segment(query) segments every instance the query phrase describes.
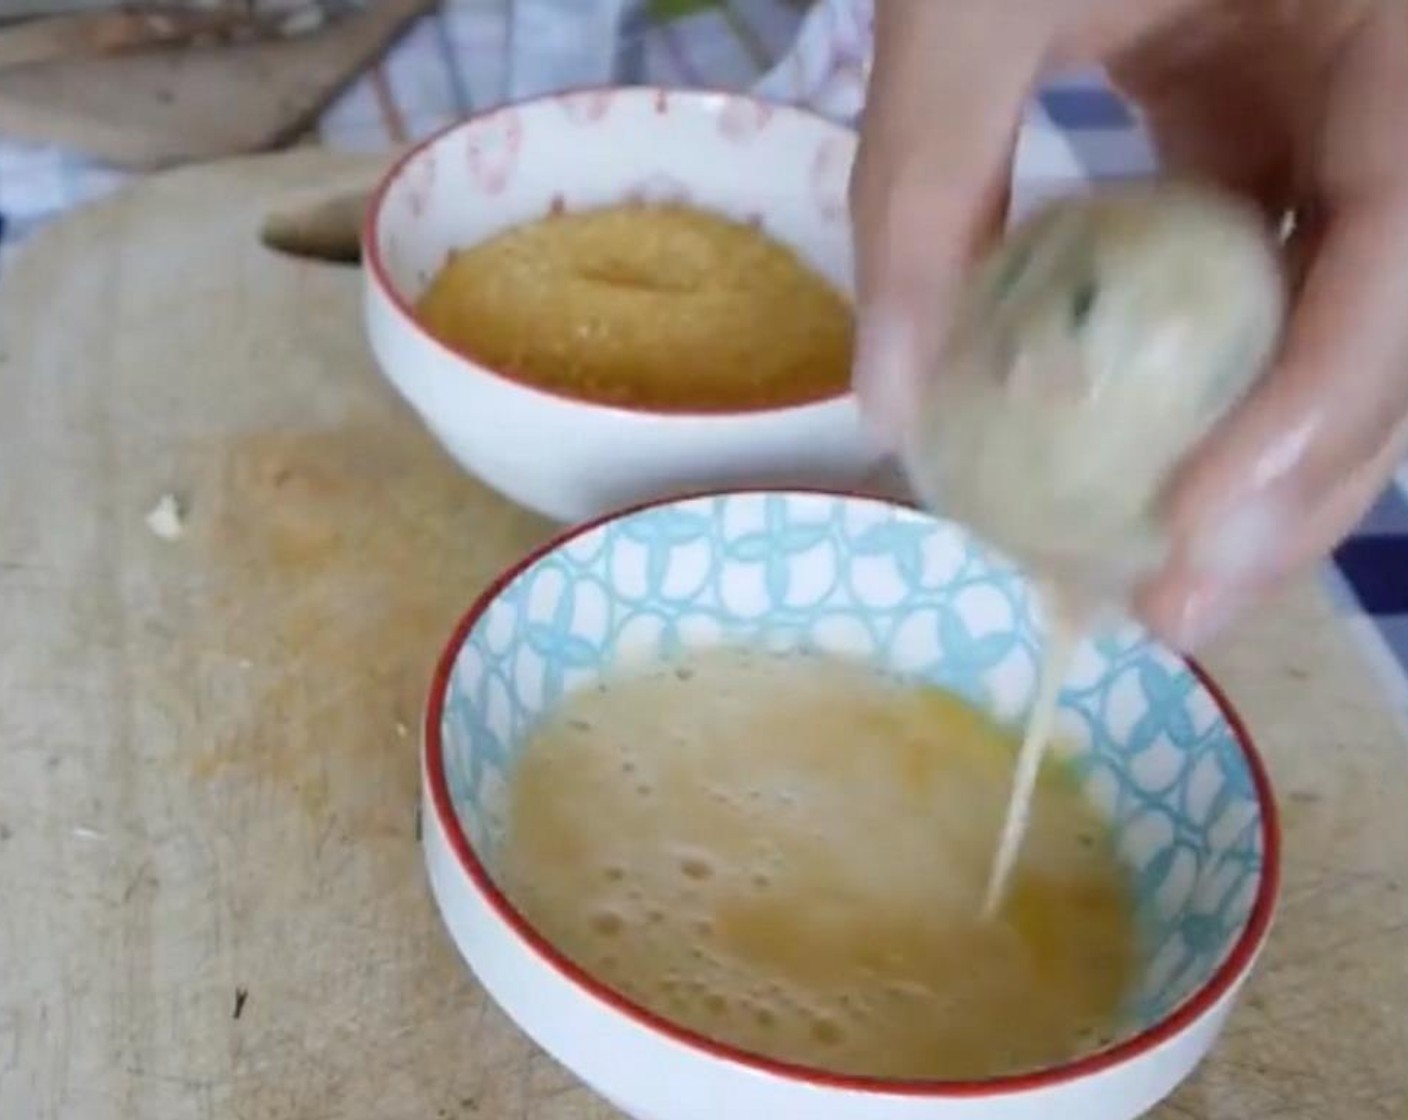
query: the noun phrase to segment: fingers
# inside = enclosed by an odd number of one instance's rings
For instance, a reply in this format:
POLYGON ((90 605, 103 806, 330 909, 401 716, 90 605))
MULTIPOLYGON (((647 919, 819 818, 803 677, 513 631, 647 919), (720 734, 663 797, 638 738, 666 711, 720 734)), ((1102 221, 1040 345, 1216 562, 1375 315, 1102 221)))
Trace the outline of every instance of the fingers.
MULTIPOLYGON (((1379 0, 1339 0, 1332 4, 1247 3, 1230 5, 1200 3, 1111 57, 1108 70, 1116 85, 1140 105, 1165 169, 1209 179, 1260 204, 1274 222, 1318 187, 1303 180, 1308 156, 1305 140, 1324 119, 1330 68, 1350 50, 1366 50, 1358 43, 1384 40, 1364 30, 1379 0)), ((1357 130, 1367 116, 1357 104, 1344 123, 1357 130)), ((1385 136, 1376 149, 1392 151, 1401 145, 1385 136)), ((1355 70, 1366 74, 1386 67, 1356 63, 1355 70)), ((1386 118, 1399 130, 1397 111, 1386 118)), ((1331 166, 1345 166, 1337 152, 1331 166)))
MULTIPOLYGON (((1408 151, 1402 144, 1401 107, 1408 103, 1408 6, 1357 2, 1281 12, 1283 43, 1261 33, 1252 44, 1268 61, 1228 68, 1234 82, 1258 75, 1257 89, 1276 90, 1302 131, 1297 150, 1312 178, 1298 184, 1314 205, 1287 262, 1298 288, 1297 303, 1278 365, 1174 482, 1166 509, 1172 538, 1178 542, 1172 563, 1141 595, 1141 615, 1159 634, 1185 649, 1202 644, 1250 600, 1325 556, 1355 524, 1394 469, 1408 445, 1408 151)), ((1213 119, 1189 121, 1188 153, 1214 171, 1225 151, 1209 153, 1219 129, 1213 119)), ((1254 159, 1240 170, 1233 156, 1219 165, 1233 174, 1264 162, 1254 159)))
POLYGON ((858 325, 855 384, 864 415, 876 436, 889 447, 897 447, 918 380, 936 361, 950 298, 975 253, 1000 230, 1005 215, 1012 156, 1024 102, 1039 67, 1045 31, 1029 10, 1009 20, 1000 6, 973 0, 883 0, 875 12, 875 56, 851 194, 856 246, 858 325))
POLYGON ((1145 72, 1121 85, 1141 107, 1162 167, 1172 173, 1209 181, 1255 202, 1273 221, 1295 203, 1293 122, 1286 120, 1290 107, 1277 105, 1250 82, 1244 68, 1216 66, 1209 71, 1183 71, 1176 80, 1153 82, 1145 72))
POLYGON ((1326 554, 1352 527, 1397 464, 1408 432, 1408 193, 1366 202, 1333 216, 1308 274, 1278 364, 1187 466, 1170 492, 1166 513, 1171 539, 1179 542, 1170 566, 1142 595, 1142 614, 1153 629, 1184 650, 1204 643, 1248 600, 1326 554))
MULTIPOLYGON (((1153 632, 1177 648, 1192 651, 1205 644, 1259 598, 1272 591, 1292 574, 1309 568, 1331 550, 1361 518, 1383 488, 1408 449, 1408 418, 1378 455, 1340 485, 1317 508, 1305 510, 1288 535, 1278 537, 1263 566, 1240 569, 1240 574, 1220 574, 1188 564, 1172 568, 1142 592, 1137 605, 1139 615, 1153 632)), ((1267 530, 1248 523, 1245 528, 1252 537, 1267 530)))

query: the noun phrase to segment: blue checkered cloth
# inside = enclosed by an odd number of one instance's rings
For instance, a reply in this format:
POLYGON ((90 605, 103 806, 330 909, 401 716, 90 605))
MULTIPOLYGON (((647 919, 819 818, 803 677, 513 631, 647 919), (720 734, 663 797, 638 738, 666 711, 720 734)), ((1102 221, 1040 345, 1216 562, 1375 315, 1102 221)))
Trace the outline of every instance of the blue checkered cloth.
MULTIPOLYGON (((325 143, 346 149, 375 150, 419 136, 504 98, 508 82, 505 0, 446 0, 441 10, 421 21, 374 71, 347 90, 323 116, 320 131, 325 143)), ((786 75, 808 71, 807 52, 822 56, 818 73, 846 69, 827 57, 826 24, 839 36, 864 8, 862 0, 823 0, 803 22, 796 5, 785 0, 715 0, 673 5, 685 14, 648 30, 644 45, 645 79, 668 86, 759 87, 768 95, 786 96, 786 75)), ((1408 718, 1408 470, 1405 466, 1357 530, 1336 552, 1324 575, 1345 624, 1356 634, 1396 708, 1408 718)), ((1146 176, 1155 167, 1154 155, 1135 115, 1095 74, 1065 78, 1042 90, 1022 135, 1017 166, 1020 197, 1024 177, 1030 198, 1068 186, 1072 180, 1146 176)), ((127 177, 74 153, 0 140, 0 260, 32 230, 69 208, 99 197, 125 182, 127 177)))

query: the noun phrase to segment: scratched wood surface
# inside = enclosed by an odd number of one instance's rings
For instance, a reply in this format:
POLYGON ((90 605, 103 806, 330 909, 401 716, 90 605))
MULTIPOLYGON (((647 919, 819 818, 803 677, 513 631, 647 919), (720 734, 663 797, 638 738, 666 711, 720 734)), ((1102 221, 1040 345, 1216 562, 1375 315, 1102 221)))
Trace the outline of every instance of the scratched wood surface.
MULTIPOLYGON (((546 534, 545 524, 502 503, 452 467, 375 375, 360 336, 355 273, 270 257, 254 239, 265 210, 367 176, 366 165, 313 152, 176 172, 54 227, 15 262, 0 291, 0 1118, 7 1120, 316 1120, 357 1116, 391 1120, 606 1120, 614 1115, 527 1043, 479 992, 441 932, 422 878, 415 832, 416 759, 410 735, 431 662, 455 615, 495 571, 546 534), (148 532, 143 516, 166 491, 187 505, 186 535, 170 543, 148 532)), ((1222 1043, 1197 1079, 1155 1115, 1164 1120, 1398 1120, 1408 1116, 1408 747, 1318 595, 1303 588, 1253 621, 1213 659, 1269 753, 1284 803, 1286 844, 1285 898, 1270 948, 1222 1043)))
POLYGON ((6 69, 0 75, 0 127, 7 137, 66 146, 129 169, 145 170, 269 149, 300 134, 334 95, 383 52, 409 22, 430 7, 434 0, 378 0, 312 34, 268 41, 114 53, 98 57, 67 58, 6 69))

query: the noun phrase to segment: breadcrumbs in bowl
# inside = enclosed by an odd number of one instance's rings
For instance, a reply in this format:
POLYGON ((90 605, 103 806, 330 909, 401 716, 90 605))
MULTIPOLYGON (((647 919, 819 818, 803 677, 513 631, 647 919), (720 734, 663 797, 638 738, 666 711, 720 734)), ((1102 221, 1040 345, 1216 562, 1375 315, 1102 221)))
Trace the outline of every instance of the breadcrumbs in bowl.
POLYGON ((746 411, 806 403, 843 393, 848 385, 852 343, 852 314, 845 297, 787 247, 752 225, 688 206, 630 204, 546 217, 452 254, 417 305, 425 326, 452 348, 503 369, 536 386, 591 401, 658 411, 746 411))
POLYGON ((472 474, 510 499, 559 521, 583 520, 632 503, 713 487, 750 485, 866 488, 883 457, 865 436, 848 382, 852 343, 852 259, 845 193, 856 144, 854 132, 803 109, 727 94, 639 89, 577 91, 499 108, 454 126, 408 152, 388 174, 371 203, 365 234, 365 318, 371 347, 384 374, 451 455, 472 474))

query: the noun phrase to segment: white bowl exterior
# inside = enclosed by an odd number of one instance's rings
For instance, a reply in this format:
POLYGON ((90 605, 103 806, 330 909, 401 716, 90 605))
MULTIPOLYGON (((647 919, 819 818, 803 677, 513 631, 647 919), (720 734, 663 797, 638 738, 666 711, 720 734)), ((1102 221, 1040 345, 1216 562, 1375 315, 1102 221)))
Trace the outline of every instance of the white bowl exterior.
MULTIPOLYGON (((752 637, 864 657, 950 687, 1009 721, 1019 720, 1034 698, 1041 637, 1033 597, 1021 576, 954 526, 884 502, 820 494, 750 492, 699 498, 651 507, 585 530, 524 568, 498 592, 464 638, 449 676, 440 726, 445 783, 458 825, 492 877, 504 824, 508 768, 539 714, 610 667, 659 656, 679 647, 752 637)), ((1120 853, 1134 871, 1149 951, 1143 983, 1128 1009, 1130 1035, 1162 1021, 1213 979, 1250 923, 1266 869, 1257 780, 1216 700, 1182 661, 1132 630, 1089 644, 1079 653, 1064 690, 1058 728, 1089 796, 1110 816, 1120 853)), ((915 1097, 818 1086, 761 1072, 655 1032, 576 985, 505 924, 448 848, 447 827, 427 802, 426 855, 441 909, 464 954, 491 994, 545 1048, 640 1120, 769 1115, 825 1120, 973 1117, 1008 1120, 1049 1115, 1132 1120, 1176 1085, 1210 1046, 1249 966, 1243 961, 1233 986, 1157 1046, 1074 1080, 982 1097, 915 1097)))
POLYGON ((559 208, 584 209, 628 200, 687 201, 741 220, 757 220, 845 293, 851 290, 851 248, 844 198, 856 141, 851 131, 807 112, 727 94, 626 89, 562 94, 493 111, 448 130, 417 151, 393 174, 372 218, 375 266, 365 270, 365 319, 371 347, 384 373, 458 462, 511 499, 561 521, 588 519, 627 504, 686 491, 737 485, 855 486, 881 458, 864 436, 853 396, 795 408, 724 416, 647 414, 589 404, 530 389, 450 351, 423 331, 408 312, 452 251, 559 208))

